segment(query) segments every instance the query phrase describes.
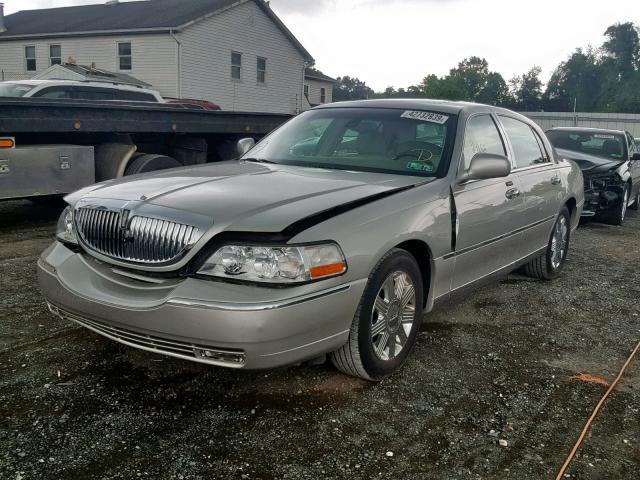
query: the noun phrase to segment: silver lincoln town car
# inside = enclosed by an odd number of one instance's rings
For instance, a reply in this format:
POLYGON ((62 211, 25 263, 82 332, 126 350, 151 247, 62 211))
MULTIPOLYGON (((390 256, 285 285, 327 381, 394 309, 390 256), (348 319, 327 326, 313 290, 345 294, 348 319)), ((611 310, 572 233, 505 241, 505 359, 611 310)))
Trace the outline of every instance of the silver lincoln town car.
POLYGON ((299 115, 256 145, 249 138, 238 142, 240 160, 165 171, 98 184, 66 197, 69 206, 59 220, 57 239, 39 259, 39 278, 52 312, 118 342, 152 352, 223 367, 265 369, 329 356, 340 371, 377 382, 405 363, 416 340, 425 311, 469 287, 521 267, 527 275, 548 280, 560 274, 567 255, 571 233, 577 227, 584 201, 582 174, 576 164, 559 158, 540 128, 525 117, 504 109, 474 104, 424 100, 377 100, 326 105, 299 115))

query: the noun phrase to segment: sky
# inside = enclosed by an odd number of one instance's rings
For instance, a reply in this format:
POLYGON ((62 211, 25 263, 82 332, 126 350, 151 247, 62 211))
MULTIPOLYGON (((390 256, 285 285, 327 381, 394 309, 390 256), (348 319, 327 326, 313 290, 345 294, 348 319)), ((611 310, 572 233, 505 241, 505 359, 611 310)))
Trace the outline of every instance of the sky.
MULTIPOLYGON (((632 21, 640 25, 640 8, 637 0, 516 0, 272 0, 270 5, 316 60, 316 67, 333 77, 349 75, 359 78, 379 92, 389 86, 404 87, 418 83, 428 74, 444 75, 461 60, 472 55, 486 58, 491 69, 499 72, 508 80, 536 65, 543 68, 542 78, 546 81, 560 62, 564 60, 578 47, 601 46, 606 27, 617 22, 632 21)), ((20 10, 94 3, 100 3, 93 0, 4 0, 6 14, 20 10)))

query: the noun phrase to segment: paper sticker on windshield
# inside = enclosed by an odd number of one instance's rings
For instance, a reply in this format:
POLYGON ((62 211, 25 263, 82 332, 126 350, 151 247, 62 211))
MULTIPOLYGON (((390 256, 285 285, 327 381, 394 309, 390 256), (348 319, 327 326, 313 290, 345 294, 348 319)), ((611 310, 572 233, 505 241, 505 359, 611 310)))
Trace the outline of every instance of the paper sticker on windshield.
POLYGON ((617 138, 613 135, 600 134, 596 134, 595 133, 594 138, 601 139, 614 139, 617 138))
POLYGON ((421 121, 431 122, 433 123, 442 124, 446 123, 449 118, 449 116, 431 112, 419 111, 405 111, 401 116, 401 118, 406 118, 421 121))

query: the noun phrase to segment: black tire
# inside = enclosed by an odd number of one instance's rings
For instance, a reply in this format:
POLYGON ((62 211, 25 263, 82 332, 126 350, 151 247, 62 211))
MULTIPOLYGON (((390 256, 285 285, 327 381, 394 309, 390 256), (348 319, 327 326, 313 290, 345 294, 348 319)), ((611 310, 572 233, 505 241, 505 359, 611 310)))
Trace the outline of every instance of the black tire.
POLYGON ((640 189, 639 189, 635 196, 633 204, 629 206, 629 209, 636 211, 640 210, 640 189))
POLYGON ((626 218, 627 211, 629 198, 631 191, 630 187, 627 184, 623 193, 623 200, 614 208, 606 212, 602 216, 604 221, 609 224, 618 226, 622 226, 626 218))
POLYGON ((571 218, 570 213, 567 207, 563 207, 558 216, 553 228, 546 251, 542 254, 532 260, 524 266, 525 275, 535 278, 545 280, 552 280, 559 276, 564 266, 569 251, 571 232, 571 218), (558 258, 554 257, 554 237, 557 244, 556 234, 560 225, 564 220, 566 227, 566 240, 565 247, 558 258))
POLYGON ((128 176, 173 168, 184 166, 174 158, 168 156, 156 154, 147 154, 141 153, 134 156, 126 167, 124 176, 128 176))
MULTIPOLYGON (((415 344, 422 320, 424 291, 422 277, 419 267, 415 259, 409 252, 399 249, 393 249, 380 260, 369 277, 368 282, 351 327, 348 342, 338 350, 331 354, 331 360, 337 369, 348 375, 365 379, 371 381, 379 381, 390 375, 403 365, 415 344), (383 284, 390 278, 397 274, 408 276, 413 285, 415 294, 413 318, 409 333, 403 330, 402 336, 406 336, 404 345, 400 349, 399 353, 392 358, 385 360, 381 359, 375 351, 373 343, 373 329, 374 305, 383 288, 383 284)), ((400 322, 397 332, 404 328, 402 319, 403 313, 401 309, 395 318, 400 322)), ((400 339, 400 333, 393 333, 394 349, 398 346, 395 339, 400 339)), ((390 320, 386 323, 391 324, 394 320, 390 320)))

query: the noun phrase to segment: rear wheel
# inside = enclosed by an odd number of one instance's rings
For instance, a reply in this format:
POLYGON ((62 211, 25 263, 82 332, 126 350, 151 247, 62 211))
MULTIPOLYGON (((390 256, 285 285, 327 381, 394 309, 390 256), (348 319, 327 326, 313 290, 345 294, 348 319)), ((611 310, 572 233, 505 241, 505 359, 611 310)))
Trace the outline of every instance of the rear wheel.
POLYGON ((125 170, 125 176, 133 175, 180 167, 183 165, 172 157, 156 154, 148 154, 140 153, 133 157, 125 170))
POLYGON ((568 252, 570 240, 570 214, 568 209, 564 207, 559 214, 553 229, 546 251, 541 255, 530 261, 524 268, 526 274, 531 277, 547 280, 551 280, 557 277, 563 269, 568 252))
POLYGON ((381 260, 371 274, 350 331, 348 342, 338 350, 331 354, 332 363, 343 373, 372 381, 379 381, 390 375, 404 364, 416 341, 423 314, 423 289, 421 272, 414 257, 404 250, 394 249, 381 260))

